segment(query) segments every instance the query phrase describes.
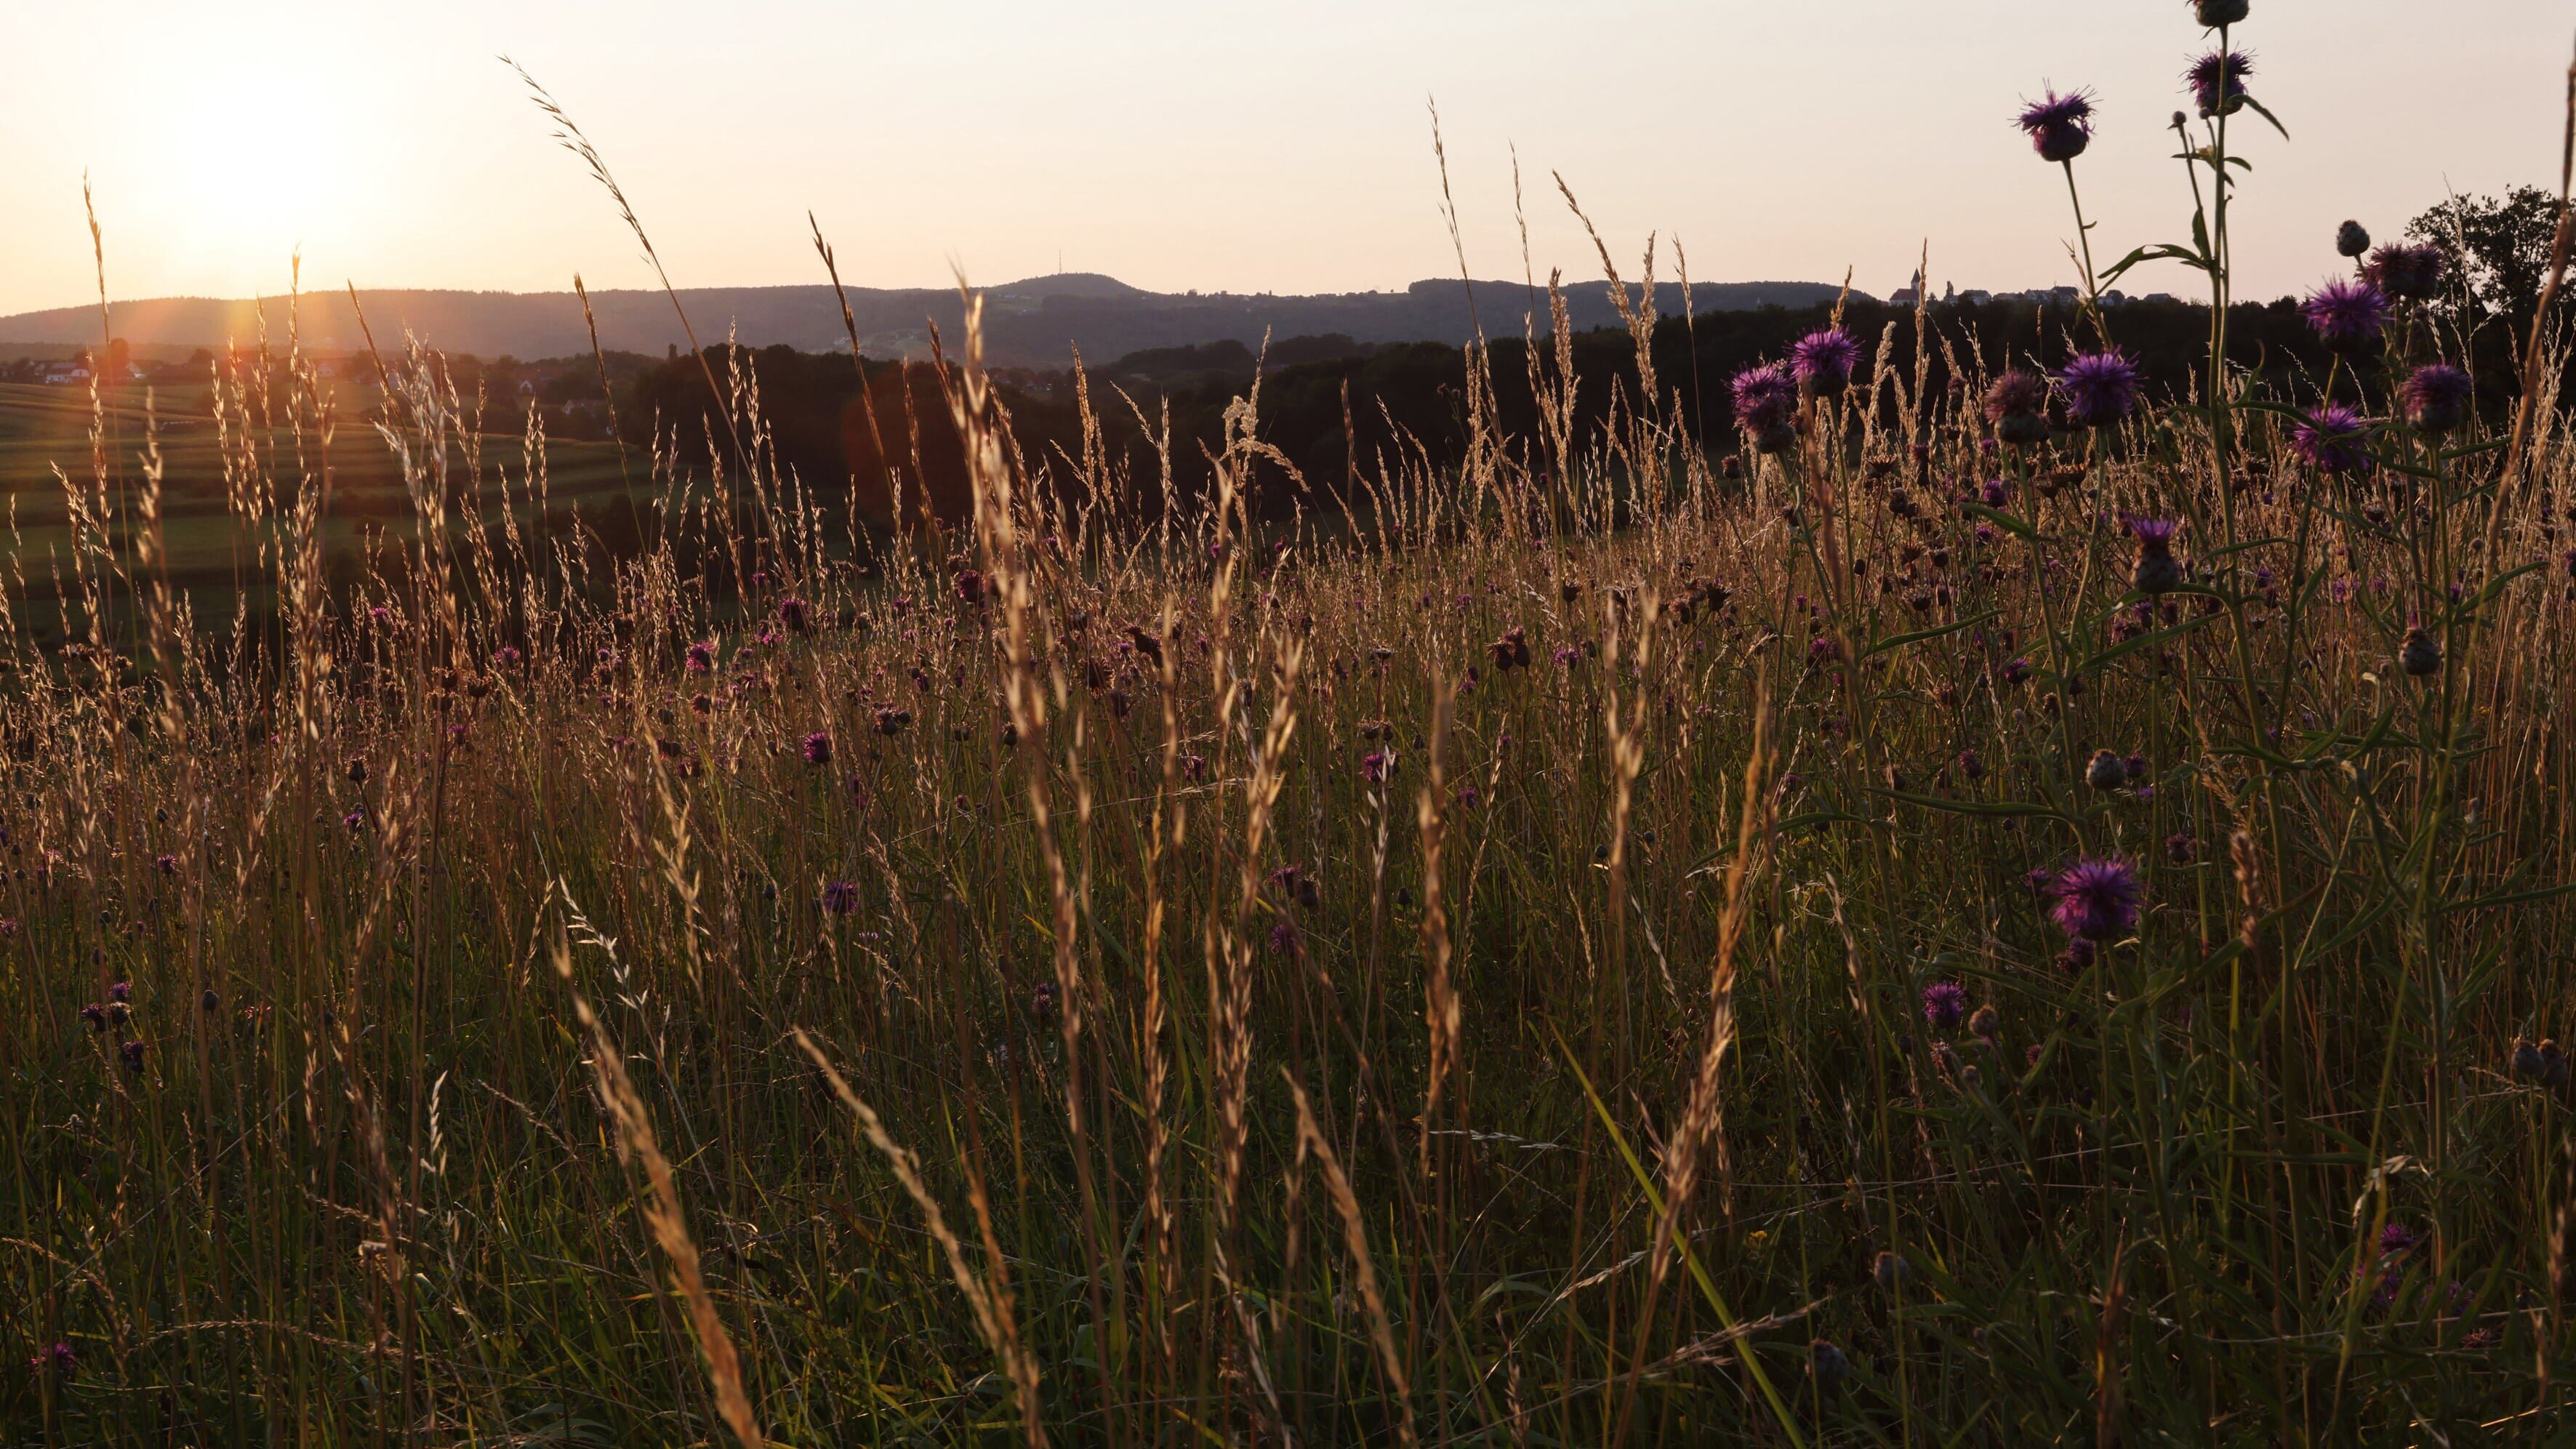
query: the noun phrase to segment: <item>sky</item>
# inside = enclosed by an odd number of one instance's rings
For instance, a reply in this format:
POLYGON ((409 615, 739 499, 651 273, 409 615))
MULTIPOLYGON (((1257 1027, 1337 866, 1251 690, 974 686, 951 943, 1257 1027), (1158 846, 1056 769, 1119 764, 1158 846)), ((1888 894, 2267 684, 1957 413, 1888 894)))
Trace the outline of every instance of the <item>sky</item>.
MULTIPOLYGON (((96 298, 82 176, 93 186, 111 297, 280 293, 300 249, 305 285, 540 290, 651 285, 652 275, 610 201, 552 137, 503 53, 544 83, 605 154, 678 286, 819 282, 805 214, 817 215, 852 285, 933 286, 1092 270, 1153 290, 1365 291, 1458 272, 1431 137, 1436 99, 1467 268, 1511 279, 1533 270, 1597 278, 1601 262, 1550 177, 1563 176, 1632 281, 1651 234, 1667 279, 1677 241, 1694 280, 1841 280, 1881 296, 1905 283, 1927 244, 1934 282, 2002 289, 2074 281, 2066 183, 2008 123, 2019 102, 2052 84, 2097 92, 2102 129, 2077 169, 2100 260, 2187 234, 2190 196, 2167 126, 2186 63, 2209 45, 2182 0, 1271 0, 904 0, 446 0, 420 7, 366 0, 88 0, 0 13, 0 315, 96 298)), ((2348 215, 2386 236, 2445 195, 2555 182, 2576 4, 2550 0, 2257 0, 2236 41, 2256 56, 2251 87, 2293 138, 2236 127, 2254 167, 2235 218, 2241 296, 2303 291, 2336 268, 2331 232, 2348 215)), ((2132 274, 2129 291, 2189 290, 2171 266, 2132 274)))

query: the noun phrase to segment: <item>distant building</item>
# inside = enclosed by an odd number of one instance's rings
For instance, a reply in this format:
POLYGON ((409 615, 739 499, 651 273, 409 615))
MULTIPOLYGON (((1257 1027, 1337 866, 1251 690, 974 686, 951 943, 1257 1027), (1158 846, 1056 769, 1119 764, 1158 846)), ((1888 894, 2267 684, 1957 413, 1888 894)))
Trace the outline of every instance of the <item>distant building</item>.
POLYGON ((1969 305, 1982 306, 1990 304, 1993 300, 1993 295, 1989 290, 1972 288, 1961 291, 1958 295, 1959 300, 1969 305))
POLYGON ((1916 306, 1921 300, 1919 292, 1915 287, 1899 288, 1889 296, 1890 305, 1899 308, 1910 308, 1916 306))
POLYGON ((55 364, 44 375, 44 382, 49 385, 69 385, 87 382, 92 376, 90 368, 84 363, 55 364))

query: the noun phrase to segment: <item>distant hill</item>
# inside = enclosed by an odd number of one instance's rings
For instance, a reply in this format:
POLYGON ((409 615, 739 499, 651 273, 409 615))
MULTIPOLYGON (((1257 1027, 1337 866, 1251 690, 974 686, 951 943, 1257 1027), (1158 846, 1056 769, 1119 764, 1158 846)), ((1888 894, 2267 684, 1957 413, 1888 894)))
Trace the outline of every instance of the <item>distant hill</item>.
MULTIPOLYGON (((1257 349, 1265 337, 1337 334, 1362 344, 1469 341, 1479 320, 1489 335, 1519 335, 1533 310, 1538 332, 1547 330, 1547 301, 1518 282, 1478 281, 1470 290, 1455 279, 1418 281, 1403 291, 1313 295, 1152 293, 1094 273, 1032 278, 987 290, 987 356, 998 366, 1057 367, 1076 349, 1095 361, 1147 350, 1234 341, 1257 349)), ((380 348, 394 350, 407 333, 448 352, 533 359, 587 353, 591 340, 574 294, 389 289, 359 292, 365 323, 380 348)), ((714 344, 730 333, 748 345, 784 344, 818 352, 847 346, 839 305, 828 285, 682 289, 680 297, 701 343, 714 344)), ((113 330, 137 348, 249 345, 263 333, 282 344, 291 310, 286 297, 255 301, 170 297, 113 304, 113 330)), ((848 295, 865 354, 884 357, 926 355, 932 323, 953 347, 963 316, 954 290, 852 288, 848 295)), ((621 290, 590 294, 602 347, 654 355, 687 343, 667 299, 657 291, 621 290)), ((1695 283, 1691 303, 1700 314, 1831 301, 1838 288, 1814 282, 1695 283)), ((296 329, 309 349, 344 353, 366 345, 346 292, 307 293, 293 307, 296 329)), ((84 346, 100 334, 94 304, 0 317, 0 349, 14 344, 84 346)), ((1576 331, 1618 324, 1617 314, 1604 281, 1567 285, 1568 314, 1576 331)), ((1657 289, 1658 311, 1680 316, 1683 290, 1670 282, 1657 289)))

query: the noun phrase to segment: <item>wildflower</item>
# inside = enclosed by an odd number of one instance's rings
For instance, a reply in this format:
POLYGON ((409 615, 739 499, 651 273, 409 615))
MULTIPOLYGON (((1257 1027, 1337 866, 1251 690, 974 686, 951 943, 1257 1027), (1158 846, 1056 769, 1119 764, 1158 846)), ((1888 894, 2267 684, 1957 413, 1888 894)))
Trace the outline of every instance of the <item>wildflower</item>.
POLYGON ((686 652, 686 670, 694 674, 707 674, 712 672, 717 654, 717 647, 711 640, 691 643, 686 652))
POLYGON ((170 852, 156 855, 154 862, 155 869, 165 875, 175 875, 179 867, 178 857, 170 852))
POLYGON ((2169 836, 2165 843, 2167 858, 2175 866, 2191 865, 2197 857, 2197 842, 2193 834, 2186 830, 2169 836))
POLYGON ((1993 1004, 1987 1003, 1979 1006, 1969 1019, 1969 1030, 1991 1046, 2000 1033, 2000 1013, 1993 1004))
POLYGON ((2244 22, 2249 12, 2249 0, 2192 0, 2196 20, 2206 28, 2215 29, 2244 22))
POLYGON ((2070 976, 2079 975, 2092 965, 2098 953, 2098 949, 2093 941, 2079 937, 2070 940, 2054 959, 2055 963, 2061 971, 2070 976))
POLYGON ((2451 365, 2437 363, 2418 368, 2405 379, 2398 389, 2399 410, 2413 429, 2429 436, 2440 436, 2459 428, 2467 419, 2474 388, 2473 379, 2464 371, 2451 365))
POLYGON ((494 659, 497 666, 504 668, 516 667, 523 661, 524 655, 516 646, 504 645, 495 652, 494 659))
POLYGON ((2329 474, 2369 471, 2372 462, 2362 447, 2368 424, 2357 412, 2341 405, 2329 405, 2291 427, 2290 449, 2320 471, 2329 474))
POLYGON ((1841 652, 1839 640, 1829 635, 1818 635, 1809 641, 1808 652, 1811 663, 1827 663, 1839 658, 1841 652))
POLYGON ((1552 661, 1560 667, 1570 669, 1580 662, 1581 654, 1575 649, 1567 645, 1552 652, 1552 661))
POLYGON ((2243 52, 2232 51, 2212 52, 2195 61, 2186 74, 2201 116, 2207 118, 2237 112, 2249 98, 2242 81, 2254 71, 2251 57, 2243 52))
POLYGON ((2430 244, 2388 244, 2377 248, 2363 268, 2364 278, 2388 297, 2404 300, 2426 300, 2439 295, 2447 263, 2440 247, 2430 244))
POLYGON ((1515 668, 1526 669, 1530 664, 1532 656, 1523 627, 1515 626, 1487 646, 1497 669, 1505 671, 1515 668))
POLYGON ((2358 259, 2371 248, 2371 238, 2366 229, 2356 220, 2347 219, 2339 226, 2336 233, 2336 248, 2339 254, 2347 258, 2358 259))
POLYGON ((108 992, 109 1000, 114 1003, 123 1004, 131 1002, 132 990, 130 982, 121 980, 111 983, 108 992))
POLYGON ((363 785, 368 777, 368 767, 364 759, 359 757, 352 757, 345 763, 344 772, 347 779, 354 784, 363 785))
POLYGON ((1031 1000, 1031 1009, 1033 1014, 1043 1020, 1053 1015, 1057 1005, 1057 991, 1054 981, 1042 980, 1034 989, 1031 1000))
POLYGON ((1732 384, 1734 414, 1740 428, 1750 437, 1757 453, 1776 454, 1789 448, 1795 441, 1794 415, 1797 404, 1795 383, 1788 368, 1777 362, 1752 367, 1737 375, 1732 384))
POLYGON ((821 906, 831 916, 845 918, 855 913, 859 903, 859 889, 855 882, 836 880, 825 883, 821 891, 821 906))
POLYGON ((954 583, 955 592, 961 601, 970 604, 979 604, 986 595, 985 579, 979 571, 974 569, 965 569, 958 574, 954 583))
POLYGON ((818 767, 826 765, 831 761, 832 745, 828 734, 820 731, 807 735, 802 742, 802 755, 807 765, 818 767))
POLYGON ((1970 748, 1961 751, 1956 760, 1957 765, 1964 777, 1972 781, 1982 778, 1984 771, 1981 756, 1977 750, 1970 748))
POLYGON ((2555 1040, 2545 1039, 2536 1044, 2518 1037, 2513 1045, 2510 1058, 2511 1071, 2514 1076, 2544 1086, 2557 1086, 2565 1084, 2569 1077, 2569 1063, 2566 1053, 2555 1040))
POLYGON ((1284 920, 1274 923, 1268 934, 1268 947, 1275 955, 1294 956, 1297 950, 1297 934, 1293 926, 1284 920))
POLYGON ((2339 277, 2322 285, 2301 304, 2301 312, 2328 351, 2345 354, 2361 352, 2377 344, 2390 314, 2387 296, 2370 282, 2339 277))
POLYGON ((1392 778, 1398 762, 1392 750, 1377 750, 1364 755, 1360 763, 1360 771, 1363 779, 1372 784, 1381 784, 1392 778))
POLYGON ((2009 685, 2018 685, 2028 680, 2034 671, 2027 658, 2017 657, 2004 664, 2000 677, 2009 685))
POLYGON ((58 1340, 49 1346, 41 1348, 29 1358, 30 1369, 40 1374, 50 1373, 58 1377, 68 1378, 77 1368, 77 1357, 72 1347, 67 1341, 58 1340))
POLYGON ((1828 1395, 1835 1392, 1851 1372, 1851 1363, 1845 1352, 1827 1340, 1819 1338, 1812 1341, 1810 1347, 1810 1364, 1811 1374, 1819 1392, 1828 1395))
POLYGON ((2006 480, 1997 478, 1988 480, 1980 489, 1980 500, 1987 508, 2002 509, 2010 500, 2010 486, 2006 480))
POLYGON ((1914 1271, 1907 1260, 1895 1252, 1882 1250, 1874 1257, 1871 1276, 1874 1283, 1883 1290, 1892 1290, 1899 1285, 1912 1279, 1914 1271))
POLYGON ((2098 791, 2110 791, 2127 782, 2127 773, 2119 757, 2107 749, 2102 749, 2092 757, 2086 773, 2086 784, 2098 791))
POLYGON ((1862 351, 1859 341, 1837 325, 1809 333, 1793 344, 1790 353, 1790 364, 1795 377, 1818 395, 1842 391, 1861 361, 1862 351))
POLYGON ((1135 652, 1142 655, 1159 668, 1163 662, 1162 645, 1160 639, 1131 624, 1125 630, 1135 652))
POLYGON ((2051 889, 2056 898, 2052 916, 2066 935, 2096 942, 2120 937, 2133 930, 2139 918, 2143 888, 2133 868, 2118 858, 2082 858, 2058 876, 2051 889))
POLYGON ((882 736, 891 737, 901 734, 911 721, 912 717, 909 711, 889 706, 879 706, 874 713, 875 730, 882 736))
POLYGON ((2089 91, 2079 90, 2061 96, 2050 88, 2040 102, 2026 103, 2014 122, 2030 138, 2040 159, 2053 164, 2072 161, 2088 147, 2092 132, 2093 103, 2089 91))
POLYGON ((1927 1022, 1936 1029, 1947 1030, 1957 1027, 1965 1012, 1966 994, 1964 988, 1952 981, 1936 981, 1925 987, 1921 997, 1923 1013, 1927 1022))
POLYGON ((808 605, 800 598, 790 596, 778 600, 777 611, 779 619, 791 632, 800 632, 806 627, 808 619, 808 605))
POLYGON ((2045 441, 2048 431, 2045 415, 2047 392, 2045 381, 2035 374, 2018 368, 2004 372, 1989 388, 1983 400, 1983 412, 2001 442, 2017 446, 2026 446, 2045 441))
POLYGON ((1208 777, 1209 767, 1205 757, 1193 753, 1180 756, 1176 762, 1182 778, 1195 782, 1203 781, 1208 777))
POLYGON ((144 1041, 138 1040, 127 1040, 120 1045, 119 1054, 124 1066, 130 1071, 139 1073, 143 1069, 146 1049, 144 1041))
POLYGON ((106 1007, 97 1003, 89 1003, 80 1008, 79 1015, 94 1031, 104 1031, 108 1024, 106 1007))
POLYGON ((2142 379, 2136 366, 2123 352, 2115 349, 2073 357, 2057 376, 2065 401, 2068 420, 2079 427, 2097 428, 2115 425, 2133 414, 2139 399, 2142 379))
POLYGON ((2183 569, 2170 552, 2171 541, 2181 526, 2173 520, 2133 518, 2128 521, 2128 529, 2139 545, 2139 556, 2133 572, 2132 586, 2140 593, 2153 597, 2169 592, 2183 582, 2183 569))
POLYGON ((2410 627, 2403 639, 2398 654, 2398 661, 2403 672, 2412 677, 2422 678, 2437 674, 2444 663, 2440 642, 2418 624, 2410 627))

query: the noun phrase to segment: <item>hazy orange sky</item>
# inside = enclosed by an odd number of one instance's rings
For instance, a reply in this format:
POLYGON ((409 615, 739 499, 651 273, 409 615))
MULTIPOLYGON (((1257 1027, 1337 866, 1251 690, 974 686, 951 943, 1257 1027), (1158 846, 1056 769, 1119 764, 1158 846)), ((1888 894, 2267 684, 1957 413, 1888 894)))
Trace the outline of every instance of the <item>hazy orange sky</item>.
MULTIPOLYGON (((2080 166, 2103 257, 2184 232, 2189 202, 2166 128, 2184 64, 2207 44, 2181 0, 1568 0, 1042 3, 966 0, 899 5, 788 0, 441 0, 435 4, 90 1, 12 7, 0 34, 0 313, 78 303, 94 295, 80 176, 93 177, 114 297, 276 293, 300 244, 307 284, 561 290, 578 268, 596 288, 649 283, 634 244, 496 55, 528 65, 604 149, 681 286, 819 281, 803 213, 818 213, 854 285, 944 285, 953 260, 982 282, 1064 269, 1102 271, 1151 289, 1368 290, 1453 272, 1425 103, 1439 99, 1470 265, 1478 276, 1520 275, 1509 144, 1518 143, 1535 265, 1595 277, 1599 267, 1547 178, 1562 171, 1630 271, 1649 231, 1683 239, 1695 280, 1839 279, 1881 295, 1903 283, 1927 238, 1936 279, 1996 288, 2071 281, 2064 185, 2006 122, 2046 82, 2099 90, 2103 132, 2080 166)), ((2302 289, 2335 267, 2330 232, 2348 214, 2386 235, 2445 193, 2555 180, 2573 5, 2539 0, 2253 0, 2254 89, 2296 140, 2238 127, 2257 166, 2238 216, 2239 264, 2252 294, 2302 289)), ((2139 273, 2131 290, 2187 289, 2182 272, 2139 273)))

